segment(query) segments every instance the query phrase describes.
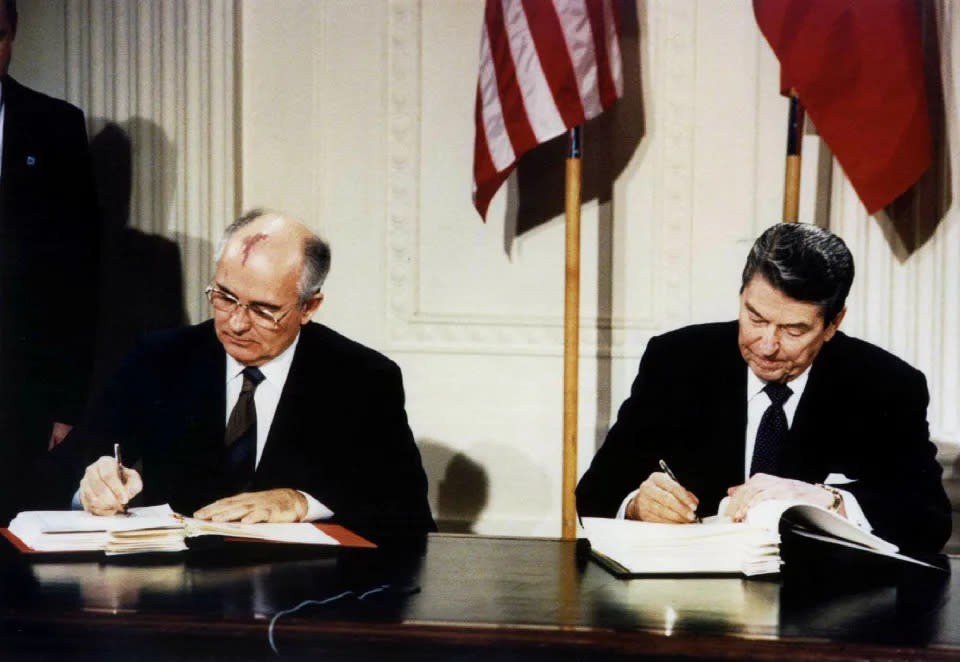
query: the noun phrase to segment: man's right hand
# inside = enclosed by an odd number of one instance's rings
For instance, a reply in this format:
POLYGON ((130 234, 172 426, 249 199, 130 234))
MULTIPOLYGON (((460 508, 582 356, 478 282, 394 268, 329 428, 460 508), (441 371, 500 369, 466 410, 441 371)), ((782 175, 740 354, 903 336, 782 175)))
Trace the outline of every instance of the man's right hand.
POLYGON ((103 456, 87 467, 84 476, 81 480, 79 493, 80 501, 86 511, 96 515, 113 515, 123 510, 125 505, 144 488, 139 472, 126 467, 122 468, 123 480, 121 480, 120 469, 115 457, 103 456))
POLYGON ((690 523, 696 521, 696 510, 699 504, 698 498, 663 472, 654 472, 641 484, 637 493, 627 506, 625 513, 627 519, 666 523, 690 523))

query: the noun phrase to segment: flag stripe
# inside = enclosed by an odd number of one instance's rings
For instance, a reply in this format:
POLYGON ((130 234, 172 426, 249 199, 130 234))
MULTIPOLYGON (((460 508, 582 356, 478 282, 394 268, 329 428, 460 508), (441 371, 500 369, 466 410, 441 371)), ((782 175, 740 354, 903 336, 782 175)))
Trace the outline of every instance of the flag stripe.
POLYGON ((488 146, 489 142, 485 133, 484 123, 482 119, 482 93, 478 82, 478 87, 475 108, 475 113, 477 136, 474 153, 474 195, 476 195, 479 181, 485 181, 495 176, 497 171, 488 146))
POLYGON ((609 19, 604 9, 604 5, 596 2, 588 2, 587 7, 593 40, 593 45, 596 56, 598 79, 598 88, 602 109, 612 104, 618 96, 612 73, 608 64, 607 24, 609 19))
POLYGON ((516 73, 516 77, 530 124, 536 137, 535 141, 524 145, 522 149, 526 150, 563 132, 566 128, 544 74, 521 0, 503 0, 505 24, 516 73))
POLYGON ((621 32, 620 19, 620 5, 616 3, 603 2, 605 22, 605 35, 607 59, 607 66, 614 84, 615 98, 608 100, 604 99, 605 108, 612 104, 623 95, 623 85, 622 56, 620 46, 620 36, 621 32))
MULTIPOLYGON (((509 175, 512 170, 512 161, 499 174, 492 160, 481 119, 482 111, 481 93, 478 84, 478 91, 475 110, 477 133, 474 154, 474 171, 473 196, 478 210, 482 217, 485 217, 489 203, 496 191, 509 175)), ((506 142, 509 147, 509 141, 506 142)))
POLYGON ((516 156, 508 132, 500 102, 494 63, 490 50, 490 41, 488 37, 488 30, 484 28, 481 40, 481 64, 478 83, 478 101, 476 111, 478 141, 479 143, 481 130, 484 135, 484 148, 495 166, 494 170, 503 169, 516 160, 516 156))
MULTIPOLYGON (((507 139, 514 154, 521 154, 537 142, 524 107, 511 52, 501 4, 497 0, 487 4, 487 30, 491 67, 496 82, 494 94, 484 96, 484 116, 488 127, 497 121, 489 119, 498 116, 504 127, 503 137, 487 130, 491 140, 495 142, 507 139)), ((503 145, 490 149, 498 171, 508 166, 515 158, 505 162, 499 156, 506 151, 503 145)))
POLYGON ((583 0, 552 0, 556 11, 565 16, 563 27, 567 51, 577 75, 577 83, 587 120, 596 116, 603 110, 598 92, 597 71, 597 61, 589 15, 583 0))
POLYGON ((532 28, 531 33, 546 79, 564 123, 564 127, 581 125, 586 119, 573 65, 566 49, 556 48, 557 44, 565 43, 565 37, 559 17, 552 5, 541 0, 524 0, 523 5, 529 24, 532 28))
POLYGON ((597 115, 614 103, 622 91, 618 9, 612 4, 620 0, 487 0, 480 46, 480 62, 475 109, 476 137, 474 152, 473 201, 481 216, 485 216, 490 200, 526 151, 597 115))

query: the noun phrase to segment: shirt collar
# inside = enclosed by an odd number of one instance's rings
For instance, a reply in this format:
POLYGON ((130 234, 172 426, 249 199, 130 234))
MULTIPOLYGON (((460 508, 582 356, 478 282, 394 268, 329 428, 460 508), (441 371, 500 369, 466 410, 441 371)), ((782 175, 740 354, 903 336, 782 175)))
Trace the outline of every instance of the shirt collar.
MULTIPOLYGON (((747 365, 747 400, 748 402, 761 393, 768 382, 757 377, 751 369, 747 365)), ((810 365, 805 371, 787 383, 792 393, 793 401, 798 402, 804 390, 809 377, 810 365)))
MULTIPOLYGON (((294 340, 286 350, 266 363, 258 367, 263 374, 267 382, 278 385, 284 384, 287 375, 291 366, 293 357, 300 338, 299 332, 294 340)), ((246 367, 227 353, 226 357, 228 381, 238 377, 246 367)))

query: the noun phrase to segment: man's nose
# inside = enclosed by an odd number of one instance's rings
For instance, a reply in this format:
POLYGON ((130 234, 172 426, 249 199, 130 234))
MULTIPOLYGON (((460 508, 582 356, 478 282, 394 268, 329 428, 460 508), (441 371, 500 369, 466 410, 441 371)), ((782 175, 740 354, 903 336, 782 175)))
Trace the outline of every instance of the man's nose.
POLYGON ((759 344, 758 344, 761 354, 768 357, 773 356, 779 351, 779 334, 777 329, 774 325, 770 324, 763 329, 759 344))
POLYGON ((229 318, 229 322, 231 330, 238 333, 243 332, 249 329, 251 325, 251 321, 246 308, 238 304, 230 314, 229 318))

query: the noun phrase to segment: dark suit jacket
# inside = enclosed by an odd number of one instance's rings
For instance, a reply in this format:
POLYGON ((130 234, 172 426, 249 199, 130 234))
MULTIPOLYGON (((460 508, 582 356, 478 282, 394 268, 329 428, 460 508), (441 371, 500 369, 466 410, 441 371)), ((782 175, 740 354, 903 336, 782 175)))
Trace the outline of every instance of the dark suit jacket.
MULTIPOLYGON (((923 375, 896 357, 868 343, 837 333, 823 348, 811 366, 809 378, 791 426, 783 456, 784 476, 812 483, 823 482, 829 473, 842 473, 857 482, 843 486, 855 495, 878 535, 912 551, 939 551, 951 532, 950 507, 941 483, 941 469, 935 458, 936 449, 929 440, 926 412, 929 397, 923 375)), ((581 515, 613 517, 623 499, 651 473, 658 470, 658 459, 665 459, 680 481, 700 499, 700 514, 714 514, 727 488, 744 482, 747 366, 739 353, 736 322, 689 326, 651 339, 644 354, 629 398, 623 403, 616 422, 577 488, 577 507, 581 515)))
MULTIPOLYGON (((334 511, 334 521, 375 539, 391 535, 420 534, 436 529, 426 500, 427 482, 404 410, 404 395, 399 367, 387 358, 317 323, 304 325, 251 490, 285 487, 306 491, 334 511)), ((141 462, 144 487, 142 502, 147 505, 169 502, 175 510, 186 514, 232 493, 223 470, 225 415, 225 351, 216 337, 212 320, 196 326, 148 335, 125 361, 91 414, 52 455, 61 484, 54 499, 64 508, 78 486, 84 467, 100 455, 111 454, 113 442, 121 442, 125 464, 141 462)))
POLYGON ((83 113, 70 104, 27 89, 9 77, 2 78, 4 114, 2 162, 0 166, 0 485, 0 511, 8 516, 16 507, 17 481, 27 463, 44 453, 53 421, 73 423, 79 420, 87 398, 98 300, 97 255, 100 238, 96 215, 96 202, 83 113))

